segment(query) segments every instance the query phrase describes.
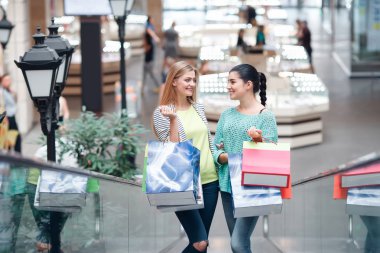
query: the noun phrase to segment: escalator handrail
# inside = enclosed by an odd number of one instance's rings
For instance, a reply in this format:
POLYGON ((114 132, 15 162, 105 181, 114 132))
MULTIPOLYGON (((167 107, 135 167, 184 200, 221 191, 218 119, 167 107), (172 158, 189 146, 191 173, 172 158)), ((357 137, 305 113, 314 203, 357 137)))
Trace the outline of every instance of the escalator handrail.
MULTIPOLYGON (((48 162, 37 159, 27 158, 15 153, 7 153, 3 151, 0 151, 0 161, 2 161, 28 168, 41 168, 49 170, 69 172, 96 178, 120 183, 128 184, 136 186, 141 186, 141 183, 134 181, 110 175, 100 173, 85 169, 70 167, 63 166, 52 162, 48 162)), ((372 152, 372 153, 365 155, 345 164, 343 164, 337 167, 296 181, 292 183, 292 187, 294 187, 338 174, 362 167, 373 163, 380 162, 380 152, 372 152)))
POLYGON ((373 152, 371 153, 358 158, 345 164, 343 164, 337 167, 317 174, 300 180, 296 181, 292 183, 292 187, 298 186, 324 178, 329 177, 334 175, 363 167, 373 163, 377 163, 380 162, 380 151, 378 152, 373 152))
POLYGON ((125 184, 136 186, 141 186, 141 183, 119 177, 104 174, 85 169, 63 166, 56 163, 43 161, 38 159, 28 158, 16 153, 7 153, 0 150, 0 162, 7 162, 11 164, 21 166, 19 167, 30 169, 34 168, 50 170, 62 172, 74 173, 86 176, 104 180, 125 184))

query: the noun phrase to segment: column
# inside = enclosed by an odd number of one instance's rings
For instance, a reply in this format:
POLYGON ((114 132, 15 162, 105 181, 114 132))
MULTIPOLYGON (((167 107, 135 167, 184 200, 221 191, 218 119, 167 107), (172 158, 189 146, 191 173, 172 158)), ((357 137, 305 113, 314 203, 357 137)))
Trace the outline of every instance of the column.
POLYGON ((13 88, 17 93, 17 112, 16 117, 19 127, 19 131, 23 134, 27 132, 32 126, 34 118, 34 107, 29 95, 24 79, 20 70, 16 66, 13 61, 23 55, 30 48, 31 36, 30 38, 29 11, 29 2, 34 2, 34 0, 13 0, 9 2, 7 10, 8 18, 15 26, 12 32, 7 48, 4 53, 4 63, 13 80, 13 88))
POLYGON ((102 74, 102 56, 101 33, 101 28, 100 17, 94 17, 81 17, 81 29, 80 33, 81 39, 81 69, 82 91, 82 105, 85 106, 88 111, 98 112, 102 112, 103 85, 102 82, 103 79, 102 74))

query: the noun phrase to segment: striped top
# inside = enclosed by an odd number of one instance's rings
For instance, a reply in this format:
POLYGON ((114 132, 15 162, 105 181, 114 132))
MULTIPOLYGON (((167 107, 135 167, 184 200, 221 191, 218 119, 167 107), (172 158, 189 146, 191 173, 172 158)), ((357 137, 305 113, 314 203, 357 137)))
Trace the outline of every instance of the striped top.
MULTIPOLYGON (((170 121, 169 117, 163 116, 158 108, 156 108, 153 114, 153 127, 155 132, 157 136, 160 141, 168 141, 170 132, 170 121)), ((203 105, 196 103, 192 103, 192 105, 198 115, 206 126, 207 128, 208 145, 210 150, 213 157, 215 151, 211 137, 211 135, 205 113, 203 105)), ((187 140, 186 133, 182 122, 179 117, 177 117, 178 123, 179 138, 181 142, 187 140)), ((174 105, 169 105, 173 108, 174 108, 174 105)))
POLYGON ((244 141, 251 141, 252 139, 247 133, 248 129, 254 126, 258 129, 262 130, 262 136, 272 141, 277 142, 278 137, 277 130, 277 126, 274 114, 270 111, 266 109, 260 113, 251 115, 242 114, 234 108, 229 108, 222 113, 218 122, 217 127, 214 144, 220 144, 222 141, 224 145, 224 150, 218 150, 214 152, 214 160, 217 164, 219 168, 218 172, 220 189, 222 191, 231 193, 231 186, 228 163, 222 165, 218 163, 218 159, 219 155, 225 152, 228 153, 242 153, 244 141))

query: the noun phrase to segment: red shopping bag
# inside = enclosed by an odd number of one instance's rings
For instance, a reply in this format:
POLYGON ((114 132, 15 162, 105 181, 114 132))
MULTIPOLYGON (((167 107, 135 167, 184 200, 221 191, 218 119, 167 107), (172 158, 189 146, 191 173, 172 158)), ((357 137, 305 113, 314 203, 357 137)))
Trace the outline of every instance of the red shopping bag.
POLYGON ((333 198, 336 199, 346 199, 347 197, 348 188, 342 188, 341 185, 341 174, 338 174, 334 176, 334 181, 333 198))
POLYGON ((285 188, 280 188, 281 192, 281 195, 282 199, 291 199, 292 197, 292 191, 291 176, 289 176, 289 186, 285 188))
POLYGON ((242 185, 250 186, 249 185, 289 188, 291 184, 290 181, 290 143, 266 143, 244 142, 243 147, 242 174, 242 185))

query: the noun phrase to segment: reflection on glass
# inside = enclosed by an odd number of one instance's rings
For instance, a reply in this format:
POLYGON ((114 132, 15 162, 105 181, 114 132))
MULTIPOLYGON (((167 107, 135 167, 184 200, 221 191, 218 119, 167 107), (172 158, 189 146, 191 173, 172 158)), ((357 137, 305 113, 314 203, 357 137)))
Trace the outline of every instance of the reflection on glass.
MULTIPOLYGON (((173 212, 162 214, 150 207, 145 195, 139 186, 126 183, 119 183, 109 179, 88 178, 85 196, 85 205, 75 210, 71 210, 64 206, 55 207, 55 211, 43 210, 34 206, 38 180, 40 176, 42 167, 12 164, 0 162, 0 253, 41 252, 59 253, 63 252, 68 253, 78 252, 83 253, 89 253, 142 252, 159 252, 180 238, 179 225, 173 212)), ((74 173, 69 174, 80 175, 74 173)))

